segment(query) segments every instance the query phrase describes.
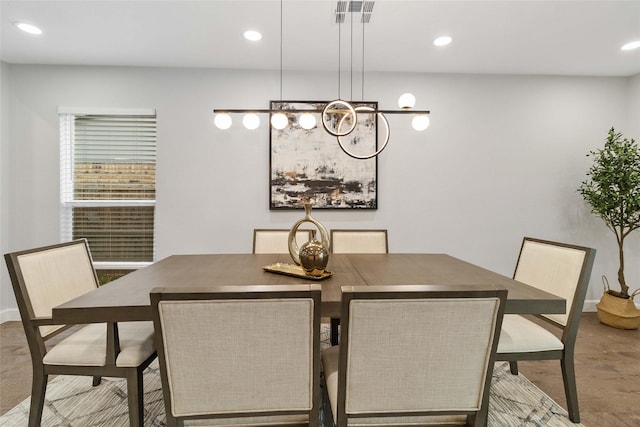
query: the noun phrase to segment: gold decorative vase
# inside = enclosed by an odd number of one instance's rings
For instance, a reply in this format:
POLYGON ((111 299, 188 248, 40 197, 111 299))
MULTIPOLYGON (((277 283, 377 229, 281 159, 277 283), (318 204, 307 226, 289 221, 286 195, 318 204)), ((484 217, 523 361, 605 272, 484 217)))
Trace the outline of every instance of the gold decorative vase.
POLYGON ((302 266, 306 273, 312 276, 318 276, 323 274, 329 258, 329 234, 323 225, 311 216, 311 211, 312 207, 311 203, 304 203, 305 216, 292 227, 289 234, 289 252, 295 264, 302 266), (312 237, 310 241, 304 244, 299 249, 296 239, 297 230, 303 223, 311 223, 317 228, 320 233, 320 241, 317 240, 315 230, 312 230, 312 237))
POLYGON ((316 238, 316 230, 311 230, 312 236, 311 240, 302 245, 299 252, 299 262, 306 274, 317 277, 323 275, 328 262, 329 253, 327 248, 320 243, 316 238))

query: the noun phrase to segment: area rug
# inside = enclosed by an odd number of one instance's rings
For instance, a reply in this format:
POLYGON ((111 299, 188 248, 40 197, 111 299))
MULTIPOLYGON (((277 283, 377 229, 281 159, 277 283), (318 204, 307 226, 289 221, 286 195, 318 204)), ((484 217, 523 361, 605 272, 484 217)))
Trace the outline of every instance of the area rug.
MULTIPOLYGON (((63 426, 68 427, 124 427, 128 426, 128 413, 126 387, 126 381, 122 379, 104 378, 99 386, 91 387, 91 377, 58 376, 49 382, 41 426, 46 427, 63 426)), ((488 426, 512 427, 519 426, 546 426, 551 427, 572 426, 581 426, 581 424, 574 424, 568 419, 567 412, 521 374, 516 376, 510 374, 507 362, 500 362, 495 365, 491 388, 488 426)), ((166 426, 159 369, 156 361, 144 372, 144 400, 145 418, 144 425, 152 427, 166 426)), ((28 425, 29 397, 0 418, 0 426, 24 427, 28 425)), ((323 348, 329 345, 328 329, 323 328, 323 348)), ((333 423, 322 420, 323 427, 330 427, 333 423)))

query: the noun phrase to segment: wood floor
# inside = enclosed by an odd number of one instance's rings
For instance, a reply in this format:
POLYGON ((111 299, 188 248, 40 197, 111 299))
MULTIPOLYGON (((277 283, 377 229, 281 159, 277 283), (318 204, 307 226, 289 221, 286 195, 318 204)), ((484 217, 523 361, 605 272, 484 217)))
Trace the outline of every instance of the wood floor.
MULTIPOLYGON (((576 374, 582 423, 589 427, 640 427, 640 330, 626 331, 618 330, 599 323, 595 313, 583 313, 576 348, 576 374)), ((5 322, 0 327, 0 416, 30 395, 31 377, 31 366, 29 353, 21 324, 17 322, 5 322)), ((537 385, 559 404, 566 408, 559 361, 537 361, 535 362, 520 362, 520 372, 537 385)))

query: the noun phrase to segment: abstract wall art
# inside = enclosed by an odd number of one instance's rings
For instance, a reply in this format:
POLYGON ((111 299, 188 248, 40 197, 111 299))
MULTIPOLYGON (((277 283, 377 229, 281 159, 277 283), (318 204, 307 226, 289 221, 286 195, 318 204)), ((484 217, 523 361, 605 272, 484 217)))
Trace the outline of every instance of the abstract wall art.
MULTIPOLYGON (((377 209, 378 202, 377 183, 377 157, 365 160, 355 159, 347 155, 340 147, 335 137, 324 130, 322 122, 322 109, 328 102, 318 101, 271 101, 271 109, 296 110, 289 115, 289 125, 280 131, 270 126, 270 210, 301 209, 303 200, 310 200, 313 204, 313 209, 377 209), (301 127, 299 121, 302 114, 301 110, 313 110, 317 125, 308 130, 301 127)), ((368 153, 377 150, 377 118, 375 114, 359 113, 356 127, 349 135, 342 137, 342 142, 350 151, 368 153)), ((377 108, 377 102, 361 102, 354 105, 377 108)))

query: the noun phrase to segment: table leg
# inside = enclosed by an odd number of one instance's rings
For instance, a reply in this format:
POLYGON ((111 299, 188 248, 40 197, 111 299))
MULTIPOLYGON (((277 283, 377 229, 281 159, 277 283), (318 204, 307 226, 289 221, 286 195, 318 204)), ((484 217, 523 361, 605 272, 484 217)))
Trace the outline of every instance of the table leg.
POLYGON ((339 341, 339 331, 340 319, 332 318, 330 319, 331 325, 330 333, 331 345, 333 346, 338 345, 339 341))

